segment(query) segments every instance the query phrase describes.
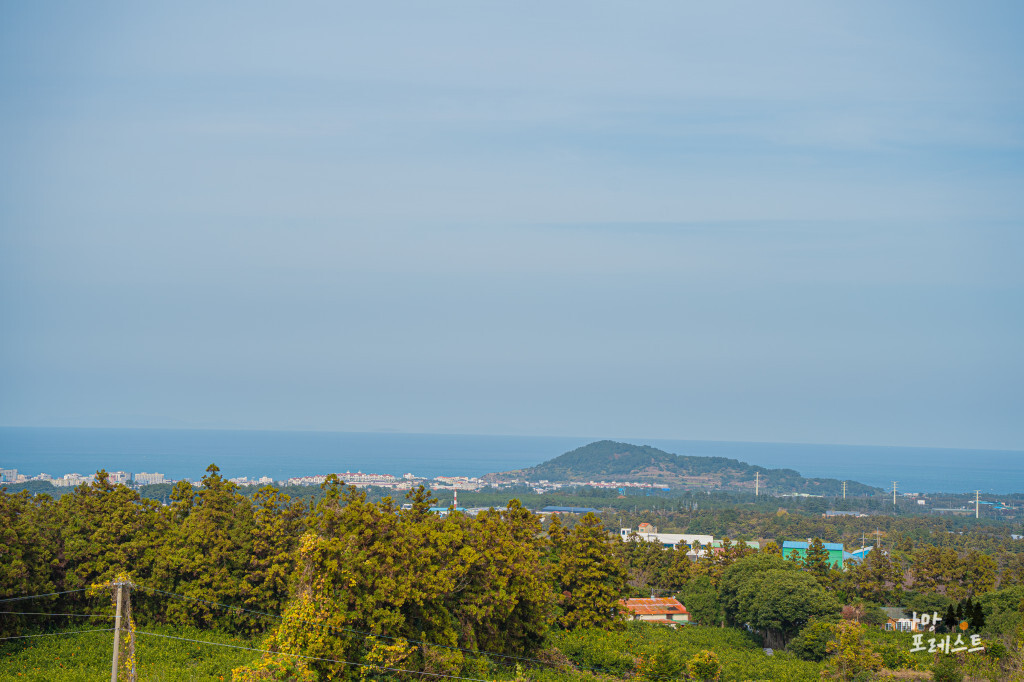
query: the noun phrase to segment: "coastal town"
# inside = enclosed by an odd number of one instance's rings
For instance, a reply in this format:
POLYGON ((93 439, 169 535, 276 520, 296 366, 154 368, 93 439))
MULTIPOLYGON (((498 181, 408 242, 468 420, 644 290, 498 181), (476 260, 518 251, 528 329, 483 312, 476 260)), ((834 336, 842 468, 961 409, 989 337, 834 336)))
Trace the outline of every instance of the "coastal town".
MULTIPOLYGON (((435 490, 454 490, 477 491, 485 488, 502 489, 525 485, 538 494, 559 490, 568 487, 588 486, 599 490, 616 490, 633 489, 669 491, 667 487, 658 484, 630 481, 612 481, 562 482, 545 480, 529 481, 523 478, 486 476, 487 478, 463 476, 444 476, 425 477, 409 473, 399 476, 388 474, 344 471, 335 474, 343 483, 356 487, 374 487, 397 491, 406 491, 423 484, 435 490)), ((16 469, 0 468, 0 483, 21 484, 37 481, 47 482, 56 487, 74 487, 96 481, 96 474, 67 473, 57 477, 44 473, 29 476, 16 469)), ((279 487, 322 485, 331 474, 316 474, 276 480, 270 476, 250 477, 232 477, 227 480, 239 486, 262 486, 271 485, 279 487)), ((181 479, 197 485, 200 481, 188 478, 174 479, 159 473, 116 471, 107 471, 109 482, 138 488, 147 485, 176 483, 181 479)))

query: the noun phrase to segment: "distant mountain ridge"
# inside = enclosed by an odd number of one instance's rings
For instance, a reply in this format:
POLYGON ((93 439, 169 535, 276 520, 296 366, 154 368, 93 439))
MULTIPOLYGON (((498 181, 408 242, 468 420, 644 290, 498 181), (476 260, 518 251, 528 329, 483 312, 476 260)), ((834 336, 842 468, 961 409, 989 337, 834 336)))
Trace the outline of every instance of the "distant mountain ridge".
MULTIPOLYGON (((793 469, 770 469, 723 457, 677 455, 649 446, 602 440, 580 447, 533 467, 501 473, 495 476, 523 478, 529 481, 578 482, 609 480, 636 482, 661 483, 669 487, 693 487, 713 489, 755 490, 755 477, 760 476, 760 489, 765 492, 790 492, 814 494, 834 494, 842 491, 842 481, 828 478, 806 478, 793 469)), ((854 481, 847 481, 847 495, 870 494, 882 490, 854 481)))

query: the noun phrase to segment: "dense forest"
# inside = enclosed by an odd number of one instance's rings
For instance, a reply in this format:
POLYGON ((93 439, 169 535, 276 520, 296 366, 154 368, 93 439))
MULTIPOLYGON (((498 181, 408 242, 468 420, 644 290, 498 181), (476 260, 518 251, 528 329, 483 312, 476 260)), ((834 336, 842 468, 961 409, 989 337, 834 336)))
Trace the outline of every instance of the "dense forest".
POLYGON ((815 677, 822 669, 845 679, 864 671, 930 666, 904 652, 891 639, 875 643, 882 605, 944 614, 945 629, 960 615, 971 622, 969 633, 986 636, 994 657, 983 659, 1000 675, 1022 668, 1024 542, 1011 538, 1009 523, 926 517, 821 518, 821 514, 722 507, 618 510, 544 522, 514 499, 476 515, 432 513, 437 501, 423 487, 409 492, 405 500, 375 499, 331 476, 313 498, 292 498, 271 486, 244 494, 211 466, 198 489, 183 481, 168 491, 165 504, 108 481, 105 474, 57 499, 27 492, 0 493, 0 600, 47 594, 27 608, 0 614, 0 636, 13 636, 39 628, 37 617, 18 613, 54 613, 48 627, 62 625, 62 614, 110 614, 110 583, 121 575, 131 581, 133 621, 151 627, 195 628, 257 639, 263 656, 235 668, 235 680, 390 678, 400 671, 499 679, 505 670, 518 679, 583 679, 610 675, 652 679, 698 678, 689 665, 745 679, 758 664, 743 651, 765 645, 781 651, 771 664, 794 678, 815 677), (620 598, 653 594, 680 598, 694 623, 736 633, 735 660, 712 661, 699 649, 658 649, 645 633, 619 637, 626 625, 620 598), (725 540, 719 549, 694 563, 684 553, 654 543, 621 541, 617 530, 645 520, 662 531, 710 532, 725 540), (832 568, 820 543, 866 539, 878 546, 863 563, 832 568), (813 538, 806 559, 782 556, 783 540, 813 538), (867 657, 845 660, 845 649, 865 650, 867 657), (610 650, 633 640, 646 650, 610 650), (761 552, 756 551, 738 539, 761 539, 761 552))

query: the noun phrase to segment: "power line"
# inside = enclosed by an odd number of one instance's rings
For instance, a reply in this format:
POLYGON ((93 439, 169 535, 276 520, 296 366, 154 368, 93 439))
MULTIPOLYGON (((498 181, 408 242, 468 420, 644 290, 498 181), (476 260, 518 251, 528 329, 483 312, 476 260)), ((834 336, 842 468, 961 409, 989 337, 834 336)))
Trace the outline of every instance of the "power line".
POLYGON ((221 608, 256 614, 273 618, 282 619, 280 615, 239 607, 229 605, 170 592, 164 591, 138 584, 134 584, 135 588, 149 591, 186 600, 207 604, 221 608))
MULTIPOLYGON (((400 639, 410 643, 456 651, 477 656, 485 656, 549 665, 551 663, 535 658, 525 657, 440 644, 403 637, 398 637, 364 631, 348 628, 317 623, 316 624, 336 632, 346 632, 359 635, 396 641, 400 639)), ((260 611, 237 607, 160 590, 136 584, 136 588, 150 591, 186 600, 194 601, 233 610, 262 615, 280 620, 285 620, 283 616, 260 611)), ((602 672, 602 669, 576 665, 579 669, 602 672)), ((299 622, 310 623, 311 621, 299 618, 293 618, 299 622)))
POLYGON ((427 676, 459 680, 466 680, 474 682, 491 682, 481 678, 474 678, 421 671, 408 670, 371 664, 363 664, 337 659, 318 657, 267 650, 228 644, 218 643, 146 632, 137 630, 136 634, 153 636, 195 643, 245 650, 262 653, 287 656, 310 660, 339 663, 344 665, 371 668, 383 671, 407 673, 419 676, 427 676))
POLYGON ((113 628, 106 628, 102 629, 92 629, 73 631, 66 631, 54 633, 48 633, 31 635, 15 636, 0 638, 0 641, 7 640, 30 638, 52 636, 56 636, 96 632, 109 632, 113 631, 113 628))
POLYGON ((81 589, 70 590, 59 592, 25 596, 0 599, 0 603, 7 602, 24 600, 44 597, 55 596, 85 591, 90 588, 79 588, 81 589))
MULTIPOLYGON (((539 664, 545 666, 552 667, 551 662, 535 658, 472 649, 450 645, 439 644, 405 637, 397 637, 349 628, 334 626, 292 616, 289 619, 308 624, 312 623, 336 632, 344 632, 361 635, 365 638, 387 639, 392 641, 403 640, 410 643, 456 651, 479 657, 492 657, 539 664)), ((225 604, 165 591, 133 583, 134 588, 146 590, 172 597, 211 605, 226 609, 234 610, 261 615, 282 620, 286 620, 284 616, 225 604)), ((604 667, 593 667, 572 663, 574 669, 604 673, 610 672, 604 667)))
POLYGON ((13 615, 51 616, 70 617, 99 618, 113 618, 114 616, 107 614, 86 614, 64 613, 32 612, 10 611, 0 611, 0 614, 13 615))

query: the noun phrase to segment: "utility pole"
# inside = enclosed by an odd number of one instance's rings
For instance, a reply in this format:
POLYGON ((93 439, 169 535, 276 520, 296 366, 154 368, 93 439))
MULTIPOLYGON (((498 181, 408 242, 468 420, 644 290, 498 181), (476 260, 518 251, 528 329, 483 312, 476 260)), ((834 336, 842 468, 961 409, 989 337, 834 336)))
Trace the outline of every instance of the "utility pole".
POLYGON ((976 490, 976 519, 980 518, 980 490, 976 490))
POLYGON ((114 582, 113 587, 116 591, 116 609, 113 646, 111 682, 117 682, 120 647, 120 637, 123 595, 123 583, 119 582, 114 582))
POLYGON ((127 675, 126 682, 136 682, 135 634, 131 606, 130 588, 132 584, 123 575, 116 577, 111 584, 115 592, 116 606, 112 661, 111 682, 118 682, 118 666, 125 666, 127 675), (127 640, 123 644, 121 634, 123 621, 127 621, 127 640), (123 662, 120 657, 122 645, 126 646, 125 657, 123 662))
POLYGON ((897 481, 892 481, 893 502, 894 507, 895 509, 896 505, 897 481))

